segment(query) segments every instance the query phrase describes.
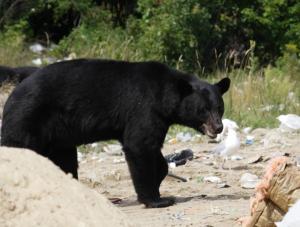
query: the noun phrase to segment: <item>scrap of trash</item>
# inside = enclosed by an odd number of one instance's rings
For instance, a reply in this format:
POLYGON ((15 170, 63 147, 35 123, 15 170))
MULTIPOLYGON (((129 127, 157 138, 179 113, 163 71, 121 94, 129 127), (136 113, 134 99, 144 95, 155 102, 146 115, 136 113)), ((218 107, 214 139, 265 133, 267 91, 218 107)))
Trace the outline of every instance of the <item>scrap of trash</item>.
POLYGON ((255 197, 251 199, 250 204, 251 209, 250 216, 240 219, 241 223, 243 227, 260 226, 273 226, 286 227, 299 226, 300 220, 299 211, 300 213, 300 172, 298 168, 293 165, 288 163, 288 159, 285 157, 277 157, 272 160, 266 169, 265 174, 261 182, 255 188, 256 193, 255 197))

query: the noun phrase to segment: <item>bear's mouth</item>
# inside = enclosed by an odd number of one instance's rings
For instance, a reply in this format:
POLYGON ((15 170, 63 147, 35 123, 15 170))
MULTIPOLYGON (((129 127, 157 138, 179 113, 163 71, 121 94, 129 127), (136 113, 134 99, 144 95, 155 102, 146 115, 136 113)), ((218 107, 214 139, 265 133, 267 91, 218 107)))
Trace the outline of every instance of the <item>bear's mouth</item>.
POLYGON ((209 125, 205 123, 201 126, 201 130, 205 133, 204 134, 208 136, 209 138, 214 139, 217 137, 217 133, 214 132, 213 128, 209 125))

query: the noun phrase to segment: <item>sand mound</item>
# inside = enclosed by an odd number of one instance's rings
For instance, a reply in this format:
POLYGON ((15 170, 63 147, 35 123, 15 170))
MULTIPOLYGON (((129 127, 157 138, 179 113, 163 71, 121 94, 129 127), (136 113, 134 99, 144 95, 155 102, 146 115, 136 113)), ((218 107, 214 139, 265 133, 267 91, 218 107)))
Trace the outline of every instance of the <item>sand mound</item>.
POLYGON ((28 227, 41 226, 45 227, 53 226, 57 227, 64 226, 80 227, 105 226, 134 226, 127 221, 126 216, 103 197, 65 174, 56 166, 46 159, 29 150, 19 149, 0 147, 0 226, 4 227, 17 226, 28 227))

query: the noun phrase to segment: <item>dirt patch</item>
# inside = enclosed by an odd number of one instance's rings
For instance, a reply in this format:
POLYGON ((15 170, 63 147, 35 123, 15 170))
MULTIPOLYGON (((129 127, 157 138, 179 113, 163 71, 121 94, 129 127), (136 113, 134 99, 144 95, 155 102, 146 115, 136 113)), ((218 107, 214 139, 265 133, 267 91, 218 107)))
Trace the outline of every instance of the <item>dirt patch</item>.
POLYGON ((221 169, 219 160, 212 156, 209 151, 214 148, 217 144, 210 143, 205 137, 201 137, 198 141, 190 142, 181 142, 173 144, 165 144, 163 150, 164 155, 180 150, 188 148, 193 150, 196 158, 185 165, 170 170, 175 174, 188 179, 188 182, 182 182, 173 178, 167 177, 163 182, 161 189, 162 196, 176 196, 177 204, 170 207, 158 209, 145 209, 144 206, 136 202, 136 197, 125 160, 123 156, 112 156, 104 152, 96 153, 97 152, 85 154, 80 163, 79 176, 81 181, 99 193, 104 195, 109 198, 120 198, 121 202, 117 206, 128 215, 131 219, 143 226, 216 226, 228 227, 239 226, 236 219, 249 214, 249 197, 254 194, 254 189, 245 189, 240 186, 240 177, 245 173, 255 174, 260 178, 263 176, 264 170, 268 162, 272 157, 280 155, 289 155, 292 160, 300 156, 300 133, 283 133, 276 129, 257 129, 250 133, 254 136, 254 141, 252 145, 245 145, 246 135, 239 133, 241 141, 241 147, 235 155, 241 156, 242 160, 229 160, 224 164, 232 170, 225 170, 221 169), (219 188, 217 184, 206 182, 203 179, 208 176, 217 176, 230 187, 224 188, 219 188))
POLYGON ((0 226, 5 227, 16 227, 20 226, 24 227, 43 226, 47 227, 54 226, 61 227, 70 226, 74 227, 125 226, 134 226, 122 212, 111 204, 105 197, 88 188, 64 173, 47 159, 40 156, 33 152, 28 150, 1 147, 0 152, 0 226))

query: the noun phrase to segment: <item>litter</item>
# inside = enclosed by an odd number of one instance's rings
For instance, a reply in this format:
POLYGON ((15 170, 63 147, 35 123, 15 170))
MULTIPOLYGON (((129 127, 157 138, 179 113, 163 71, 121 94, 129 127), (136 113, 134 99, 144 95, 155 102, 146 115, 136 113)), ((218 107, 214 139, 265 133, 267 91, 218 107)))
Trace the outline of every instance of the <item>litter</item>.
POLYGON ((244 134, 249 134, 252 129, 251 127, 247 127, 242 130, 244 134))
POLYGON ((36 53, 40 54, 40 53, 46 49, 45 47, 38 43, 37 43, 30 45, 29 49, 33 52, 36 53))
POLYGON ((114 164, 125 163, 125 159, 123 158, 115 158, 114 160, 113 158, 113 162, 114 164))
POLYGON ((252 145, 254 142, 254 136, 248 135, 247 134, 245 144, 248 145, 252 145))
POLYGON ((77 57, 76 53, 73 52, 71 53, 66 57, 65 57, 62 59, 66 61, 71 60, 77 58, 77 57))
POLYGON ((276 118, 281 122, 281 123, 279 127, 280 130, 286 132, 291 132, 300 130, 300 116, 293 114, 289 114, 285 115, 281 115, 276 118))
POLYGON ((221 178, 214 176, 207 176, 209 177, 204 177, 203 180, 204 182, 217 183, 217 184, 222 183, 222 182, 221 178))
POLYGON ((32 63, 37 66, 41 66, 42 64, 42 62, 41 58, 36 58, 38 59, 34 59, 33 58, 32 63))
POLYGON ((300 215, 299 217, 300 211, 300 200, 298 200, 293 206, 289 208, 288 212, 286 213, 282 221, 280 222, 276 222, 276 226, 279 227, 295 227, 300 226, 300 215))
POLYGON ((81 162, 83 158, 83 154, 81 152, 77 152, 77 158, 79 162, 81 162))
POLYGON ((173 138, 167 141, 169 144, 176 144, 178 142, 176 138, 173 138))
POLYGON ((185 218, 184 219, 185 213, 183 210, 182 212, 178 212, 178 213, 172 215, 172 218, 175 219, 180 220, 184 220, 185 218))
POLYGON ((96 148, 98 145, 98 143, 92 143, 91 146, 92 148, 96 148))
POLYGON ((188 133, 185 133, 181 132, 176 135, 176 140, 182 142, 187 142, 191 140, 192 139, 192 135, 191 134, 187 132, 188 133))
POLYGON ((238 155, 233 155, 233 157, 232 155, 230 159, 233 161, 238 161, 243 159, 243 157, 238 155))
POLYGON ((258 183, 259 181, 258 175, 257 177, 256 175, 249 173, 244 173, 241 178, 240 181, 241 187, 247 189, 254 189, 258 183))
POLYGON ((175 163, 176 166, 184 165, 189 159, 189 161, 193 159, 194 155, 193 156, 193 151, 189 149, 184 149, 178 153, 170 154, 165 156, 165 160, 169 163, 175 163))
POLYGON ((112 145, 107 145, 103 147, 103 150, 106 154, 114 156, 119 156, 123 155, 122 148, 119 144, 110 144, 112 145))
POLYGON ((122 203, 122 199, 120 198, 115 197, 111 198, 108 198, 109 201, 114 204, 121 204, 122 203))
POLYGON ((169 163, 168 164, 169 168, 173 169, 176 168, 176 163, 175 162, 171 162, 169 163))
POLYGON ((189 180, 186 178, 184 178, 174 174, 170 172, 169 171, 168 176, 169 176, 179 180, 183 182, 187 182, 189 180))
POLYGON ((52 64, 56 62, 58 60, 56 58, 50 57, 43 57, 43 61, 47 64, 52 64))

